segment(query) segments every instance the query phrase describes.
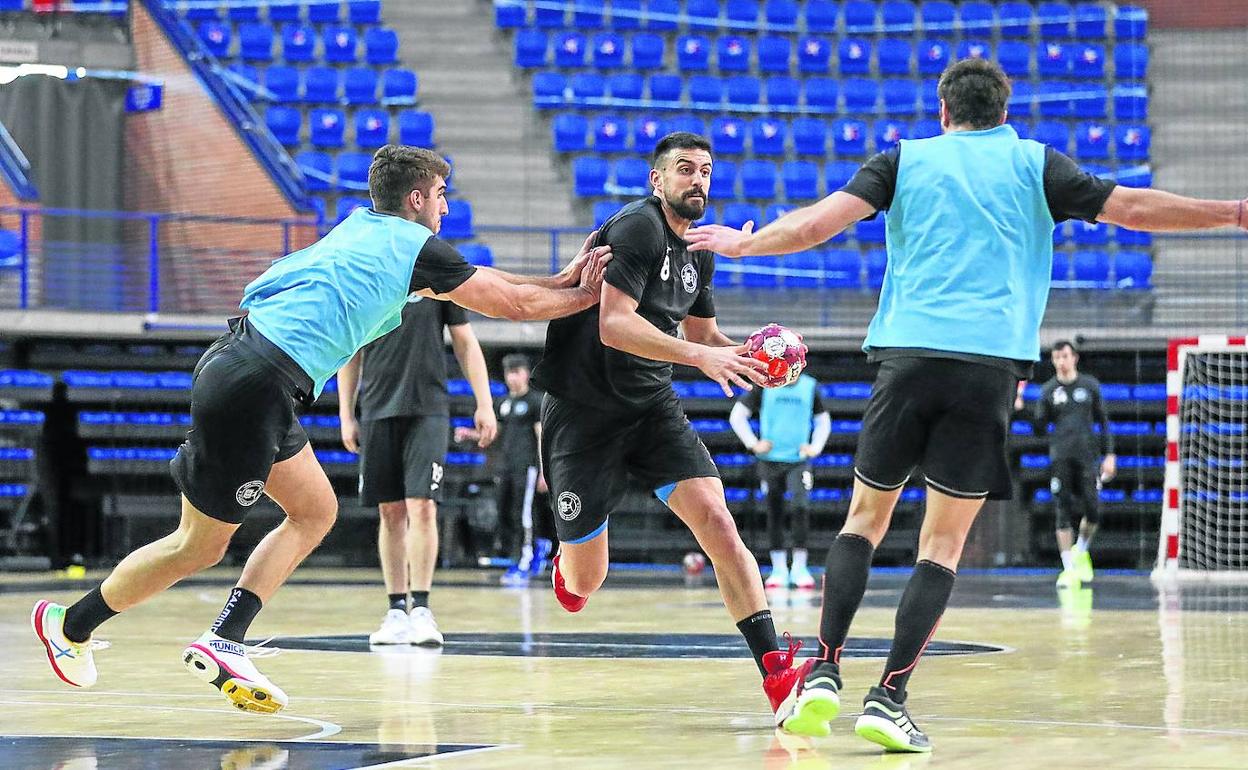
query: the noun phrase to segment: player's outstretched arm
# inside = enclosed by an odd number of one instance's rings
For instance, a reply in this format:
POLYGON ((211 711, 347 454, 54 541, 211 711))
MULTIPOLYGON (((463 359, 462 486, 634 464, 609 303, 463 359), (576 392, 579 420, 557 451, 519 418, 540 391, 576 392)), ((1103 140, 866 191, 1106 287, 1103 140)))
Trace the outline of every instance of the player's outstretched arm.
MULTIPOLYGON (((495 273, 504 280, 510 283, 518 285, 532 285, 547 288, 570 288, 578 285, 583 270, 595 253, 592 245, 598 234, 598 230, 593 230, 586 239, 575 257, 558 273, 548 276, 529 276, 510 273, 492 268, 481 268, 495 273)), ((609 261, 609 247, 605 258, 609 261)))
POLYGON ((1190 198, 1159 190, 1130 188, 1119 185, 1112 190, 1097 218, 1098 222, 1113 224, 1139 231, 1178 231, 1208 229, 1230 226, 1244 228, 1248 223, 1245 219, 1245 200, 1209 200, 1190 198))
POLYGON ((841 232, 852 224, 876 213, 875 207, 854 195, 838 190, 813 205, 791 211, 759 231, 753 232, 753 222, 748 222, 739 230, 720 225, 708 225, 690 228, 684 235, 690 249, 704 249, 729 257, 788 254, 813 248, 841 232))
POLYGON ((609 247, 596 248, 581 273, 578 285, 572 288, 554 289, 527 284, 513 284, 503 279, 494 271, 479 269, 455 288, 440 296, 431 289, 419 291, 423 295, 438 298, 448 298, 463 307, 490 317, 516 321, 555 319, 579 312, 597 304, 602 286, 602 277, 609 254, 609 247))

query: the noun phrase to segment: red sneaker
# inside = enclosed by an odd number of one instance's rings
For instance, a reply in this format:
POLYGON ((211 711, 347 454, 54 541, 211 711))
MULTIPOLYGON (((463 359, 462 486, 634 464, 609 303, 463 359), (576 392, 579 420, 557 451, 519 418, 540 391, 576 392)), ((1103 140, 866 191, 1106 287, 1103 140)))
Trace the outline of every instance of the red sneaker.
POLYGON ((785 632, 784 636, 788 649, 766 652, 763 658, 763 665, 767 673, 763 682, 763 687, 774 713, 791 693, 798 693, 807 674, 816 662, 814 659, 806 659, 794 668, 795 655, 802 647, 801 639, 794 641, 790 633, 785 632))
POLYGON ((565 581, 560 571, 560 565, 561 553, 553 558, 552 582, 556 598, 563 608, 570 613, 579 612, 586 604, 589 598, 576 595, 566 589, 565 581))

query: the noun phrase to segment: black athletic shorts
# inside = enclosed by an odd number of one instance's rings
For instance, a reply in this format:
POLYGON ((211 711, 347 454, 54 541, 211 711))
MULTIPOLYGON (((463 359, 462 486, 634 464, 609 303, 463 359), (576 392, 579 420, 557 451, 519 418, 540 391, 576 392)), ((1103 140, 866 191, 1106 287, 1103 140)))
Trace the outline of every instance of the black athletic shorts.
POLYGON ((1100 464, 1097 458, 1064 457, 1051 459, 1050 474, 1050 487, 1055 503, 1056 529, 1078 528, 1081 518, 1092 524, 1099 524, 1100 502, 1100 464))
POLYGON ((360 499, 362 505, 371 507, 383 503, 401 501, 408 498, 442 501, 444 462, 449 442, 449 416, 403 416, 362 422, 360 428, 360 499))
POLYGON ((296 412, 310 401, 311 381, 284 352, 245 324, 245 319, 232 319, 231 331, 214 342, 200 359, 194 371, 191 394, 191 427, 170 466, 175 483, 193 506, 210 517, 232 524, 242 523, 249 508, 259 500, 273 464, 294 457, 309 441, 296 412))
POLYGON ((573 543, 584 542, 604 532, 609 516, 618 508, 629 489, 641 489, 655 493, 684 479, 719 476, 709 453, 685 415, 675 394, 646 411, 615 416, 548 394, 543 398, 541 452, 559 541, 573 543))
POLYGON ((943 358, 898 357, 882 361, 865 414, 855 461, 855 476, 870 487, 886 491, 903 487, 918 466, 933 489, 958 498, 1010 499, 1012 491, 1006 444, 1018 379, 1009 371, 988 365, 943 358))

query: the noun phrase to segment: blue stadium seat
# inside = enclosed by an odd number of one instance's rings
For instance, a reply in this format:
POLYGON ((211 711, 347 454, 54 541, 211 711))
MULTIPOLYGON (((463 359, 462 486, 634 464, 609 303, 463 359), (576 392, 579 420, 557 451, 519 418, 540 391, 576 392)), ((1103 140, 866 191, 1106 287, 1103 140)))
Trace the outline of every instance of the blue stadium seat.
POLYGON ((728 35, 718 38, 716 48, 718 70, 722 73, 735 72, 748 72, 751 67, 751 45, 749 39, 734 35, 728 35))
POLYGON ((676 104, 680 102, 684 83, 683 79, 678 75, 663 73, 651 74, 649 81, 649 92, 651 100, 661 103, 676 104))
POLYGON ((871 42, 862 38, 845 38, 840 44, 838 50, 840 74, 843 76, 848 75, 865 75, 870 73, 871 42))
POLYGON ((711 47, 709 39, 700 35, 686 35, 677 39, 676 46, 678 70, 684 72, 701 72, 709 70, 709 59, 711 47))
POLYGON ((618 115, 603 115, 596 120, 594 126, 594 150, 599 153, 620 153, 625 151, 629 132, 628 120, 618 115))
POLYGON ((1119 168, 1115 177, 1121 186, 1134 188, 1147 188, 1152 186, 1152 174, 1151 169, 1147 164, 1119 168))
POLYGON ((801 84, 797 79, 785 76, 775 76, 767 79, 765 87, 768 106, 775 111, 790 111, 796 108, 800 102, 801 84))
POLYGON ((1046 117, 1069 117, 1073 114, 1071 95, 1073 91, 1072 84, 1064 81, 1042 81, 1037 94, 1038 110, 1040 115, 1046 117))
POLYGON ((620 206, 616 201, 599 201, 594 203, 592 209, 594 221, 594 228, 598 229, 612 216, 619 210, 620 206))
POLYGON ((314 30, 310 27, 298 24, 288 24, 283 27, 282 36, 282 47, 284 60, 289 63, 306 63, 315 61, 315 47, 316 39, 314 30))
POLYGON ((896 147, 902 139, 910 139, 910 126, 907 122, 892 120, 880 120, 875 123, 874 130, 875 148, 878 153, 896 147))
POLYGON ((268 10, 268 17, 270 22, 274 23, 299 22, 301 18, 301 14, 302 4, 296 3, 275 1, 270 4, 268 10))
MULTIPOLYGON (((923 114, 934 117, 940 116, 940 99, 938 89, 938 80, 934 78, 923 80, 920 86, 920 103, 923 114)), ((1015 92, 1017 95, 1018 85, 1023 85, 1021 83, 1015 85, 1015 92)))
POLYGON ((1004 40, 998 44, 997 53, 997 60, 1005 73, 1013 78, 1030 78, 1031 68, 1032 49, 1030 45, 1024 42, 1013 40, 1004 40))
POLYGON ((388 143, 389 138, 390 118, 387 112, 380 110, 360 110, 355 115, 355 127, 356 145, 362 148, 376 148, 388 143))
POLYGON ((573 160, 573 168, 574 190, 576 195, 586 197, 600 196, 604 194, 605 188, 609 173, 609 166, 606 160, 598 157, 582 156, 573 160))
POLYGON ((333 109, 315 109, 310 112, 309 118, 310 142, 312 146, 327 149, 340 148, 344 145, 345 117, 341 110, 333 109))
POLYGON ((728 116, 722 116, 712 121, 710 136, 715 155, 742 155, 745 151, 745 140, 747 129, 745 122, 739 118, 728 116))
POLYGON ((680 13, 679 0, 649 0, 647 7, 646 20, 646 29, 652 31, 669 31, 677 29, 678 24, 677 18, 680 13))
POLYGON ((799 71, 804 74, 827 74, 830 70, 831 46, 827 40, 823 38, 808 37, 801 40, 798 45, 798 63, 799 71))
POLYGON ((824 254, 824 283, 829 288, 852 289, 861 287, 862 260, 858 251, 843 249, 831 249, 824 254))
POLYGON ((627 194, 646 194, 649 184, 648 180, 650 167, 647 162, 637 158, 628 157, 617 160, 614 165, 614 176, 616 185, 629 191, 627 194))
POLYGON ((1007 123, 1013 128, 1020 139, 1032 139, 1032 130, 1029 122, 1021 119, 1016 119, 1011 116, 1007 123))
MULTIPOLYGON (((832 133, 834 150, 838 156, 860 156, 866 154, 866 145, 868 133, 866 124, 859 120, 841 119, 832 123, 832 133)), ((830 184, 828 189, 832 189, 830 184)))
POLYGON ((1112 94, 1113 98, 1115 118, 1119 120, 1142 120, 1147 118, 1148 106, 1148 96, 1146 87, 1125 85, 1114 85, 1112 94))
POLYGON ((367 190, 368 176, 368 170, 371 163, 371 156, 365 153, 349 152, 338 153, 337 160, 338 167, 337 180, 338 190, 345 192, 367 190))
POLYGON ((1075 77, 1100 80, 1104 79, 1105 73, 1105 47, 1099 44, 1085 43, 1077 46, 1074 54, 1072 72, 1075 77))
POLYGON ((561 113, 555 117, 552 123, 553 146, 556 152, 564 153, 581 152, 588 149, 588 121, 584 116, 572 113, 561 113))
POLYGON ((953 47, 949 41, 940 39, 925 39, 918 48, 917 66, 919 74, 938 75, 944 71, 948 64, 952 53, 953 47))
MULTIPOLYGON (((348 18, 351 24, 359 26, 374 25, 380 23, 381 5, 381 0, 348 0, 348 18)), ((520 5, 521 15, 521 24, 515 26, 523 26, 523 9, 520 5)))
POLYGON ((855 34, 872 33, 876 31, 877 19, 877 4, 871 0, 845 0, 842 11, 845 31, 849 34, 855 34))
POLYGON ((826 113, 836 113, 839 91, 837 81, 830 78, 816 77, 806 78, 804 90, 805 104, 810 109, 826 113))
POLYGON ((308 190, 312 192, 323 192, 332 189, 333 184, 332 165, 331 157, 326 153, 314 151, 306 151, 298 154, 295 158, 296 163, 304 174, 308 190))
POLYGON ((786 199, 790 201, 811 200, 819 197, 819 168, 815 163, 808 161, 788 161, 783 164, 781 173, 786 199))
POLYGON ((1071 225, 1072 231, 1072 243, 1081 246, 1096 246, 1107 245, 1109 241, 1108 225, 1101 223, 1097 223, 1082 221, 1072 221, 1071 225))
POLYGON ((1036 123, 1032 138, 1061 152, 1069 153, 1070 131, 1066 123, 1054 121, 1040 121, 1036 123))
POLYGON ((730 161, 716 161, 712 173, 710 191, 710 198, 720 200, 734 200, 737 196, 737 186, 739 171, 737 163, 730 161))
POLYGON ((695 30, 706 31, 714 31, 720 27, 719 20, 721 10, 719 0, 685 0, 685 12, 688 17, 688 27, 695 30))
POLYGON ((756 205, 743 203, 729 203, 723 207, 722 225, 736 229, 740 229, 747 221, 753 221, 757 224, 761 219, 761 213, 756 205))
POLYGON ((1151 288, 1151 276, 1154 269, 1149 253, 1133 251, 1119 251, 1114 258, 1116 281, 1118 288, 1140 290, 1146 290, 1151 288))
MULTIPOLYGON (((218 9, 214 7, 191 7, 186 10, 185 18, 189 21, 219 20, 218 9)), ((22 10, 22 4, 19 4, 14 10, 22 10)), ((10 10, 8 7, 2 10, 10 10)))
POLYGON ((304 74, 303 102, 310 104, 336 103, 339 98, 339 74, 337 69, 325 67, 309 67, 304 74))
POLYGON ((1119 246, 1151 247, 1153 243, 1153 238, 1151 233, 1131 230, 1121 227, 1115 227, 1115 239, 1119 246))
POLYGON ((875 249, 867 252, 865 260, 867 280, 867 286, 872 289, 878 289, 882 286, 887 268, 887 252, 883 249, 875 249))
POLYGON ((1102 84, 1083 83, 1078 85, 1073 89, 1075 93, 1072 99, 1072 115, 1081 118, 1105 118, 1107 114, 1108 93, 1102 84))
POLYGON ((786 37, 765 36, 759 39, 758 46, 758 68, 760 72, 775 73, 788 73, 790 69, 790 60, 792 56, 792 47, 791 40, 786 37))
POLYGON ((1115 77, 1120 80, 1129 79, 1142 79, 1146 78, 1149 59, 1148 49, 1146 45, 1138 44, 1126 44, 1120 43, 1114 48, 1115 77))
POLYGON ((1040 76, 1049 78, 1058 77, 1065 77, 1070 74, 1071 68, 1072 51, 1069 45, 1059 41, 1047 41, 1039 46, 1036 53, 1037 61, 1037 71, 1040 76))
POLYGON ((662 69, 663 65, 665 45, 664 40, 661 36, 645 33, 633 35, 630 41, 632 69, 641 71, 662 69))
POLYGON ((592 51, 593 63, 596 68, 603 70, 618 69, 624 67, 624 59, 625 45, 622 37, 613 33, 598 33, 592 41, 592 51))
POLYGON ((894 78, 883 81, 882 92, 885 112, 891 115, 914 115, 918 110, 919 87, 915 80, 907 79, 900 79, 894 78))
POLYGON ((706 131, 706 126, 702 118, 689 114, 681 114, 670 119, 667 123, 667 130, 670 132, 686 132, 701 135, 705 135, 706 131))
POLYGON ((272 27, 266 24, 259 23, 255 24, 243 24, 239 26, 240 56, 244 61, 253 62, 269 62, 273 61, 272 51, 274 34, 272 27))
POLYGON ((611 7, 611 26, 617 30, 631 30, 640 29, 642 16, 642 0, 612 0, 611 7))
MULTIPOLYGON (((633 146, 634 152, 645 155, 651 155, 658 141, 665 133, 662 122, 657 116, 647 115, 636 118, 633 124, 633 146)), ((718 172, 718 163, 715 167, 715 172, 718 172)))
POLYGON ((810 274, 794 275, 786 273, 783 277, 785 288, 819 288, 822 284, 825 257, 822 252, 815 250, 809 250, 788 255, 783 258, 780 266, 787 271, 802 271, 810 274))
POLYGON ((416 102, 418 87, 417 75, 410 70, 394 68, 386 70, 383 75, 382 82, 382 100, 385 105, 410 105, 416 102))
POLYGON ((1075 282, 1088 282, 1094 284, 1094 288, 1108 288, 1110 268, 1110 261, 1108 253, 1103 251, 1077 251, 1073 254, 1072 261, 1075 282))
POLYGON ((447 202, 448 212, 442 219, 439 237, 451 240, 474 238, 476 234, 473 224, 472 206, 468 201, 460 199, 453 199, 447 202))
POLYGON ((725 12, 729 26, 741 29, 746 29, 752 32, 756 30, 760 9, 758 0, 727 0, 725 12))
POLYGON ((602 29, 605 24, 605 3, 601 0, 577 0, 573 6, 573 14, 572 23, 575 28, 583 30, 595 30, 602 29))
POLYGON ((964 35, 985 36, 991 35, 995 25, 993 8, 991 4, 977 0, 967 0, 962 2, 959 9, 960 27, 964 35))
POLYGON ((929 138, 942 135, 943 130, 939 120, 925 119, 914 122, 911 132, 911 139, 918 139, 929 138))
POLYGON ((1080 2, 1075 6, 1074 13, 1075 35, 1078 39, 1089 40, 1104 40, 1106 36, 1106 29, 1108 17, 1105 7, 1098 3, 1090 2, 1080 2))
POLYGON ((1045 38, 1068 38, 1071 34, 1072 13, 1069 4, 1053 2, 1042 2, 1037 7, 1037 17, 1040 35, 1045 38))
POLYGON ((607 91, 612 100, 621 100, 640 101, 643 97, 645 83, 643 78, 640 74, 633 72, 623 72, 610 75, 607 80, 607 91))
POLYGON ((1070 239, 1070 226, 1069 222, 1055 224, 1052 241, 1054 248, 1059 247, 1067 243, 1070 239))
MULTIPOLYGON (((335 26, 328 26, 323 29, 322 35, 323 49, 323 57, 326 62, 341 64, 349 64, 357 62, 357 39, 355 31, 351 27, 335 26)), ((374 28, 367 31, 371 33, 381 31, 374 28)))
POLYGON ((553 41, 554 57, 554 66, 563 69, 576 69, 583 68, 586 63, 587 47, 586 39, 582 34, 574 32, 566 32, 556 36, 553 41))
POLYGON ((1146 9, 1138 6, 1118 5, 1114 21, 1115 36, 1118 41, 1131 40, 1142 40, 1146 38, 1148 13, 1146 9))
POLYGON ((1111 136, 1109 127, 1101 123, 1087 122, 1078 125, 1075 132, 1076 146, 1075 157, 1081 160, 1103 160, 1108 158, 1111 141, 1111 136))
POLYGON ((1070 256, 1067 252, 1054 252, 1051 273, 1051 280, 1054 282, 1065 282, 1071 280, 1071 265, 1070 256))
POLYGON ((878 69, 881 74, 910 75, 912 71, 912 47, 908 40, 892 38, 885 38, 880 41, 877 49, 878 69))
POLYGON ((955 26, 956 10, 952 2, 945 0, 926 0, 920 4, 920 15, 924 31, 945 34, 951 33, 955 26))
POLYGON ((265 71, 264 80, 264 86, 270 92, 272 100, 279 103, 289 103, 298 101, 299 95, 299 72, 295 68, 286 66, 272 66, 265 71))
POLYGON ((746 75, 742 75, 729 78, 724 82, 725 93, 730 109, 740 109, 756 107, 760 102, 762 85, 757 77, 746 75))
MULTIPOLYGON (((399 42, 397 33, 391 29, 380 27, 371 27, 364 33, 365 55, 365 62, 376 66, 397 64, 399 42)), ((354 54, 354 44, 352 44, 352 54, 354 54)))
POLYGON ((436 146, 434 137, 435 125, 433 117, 430 113, 416 110, 404 110, 398 114, 398 124, 401 144, 418 147, 431 148, 436 146))
POLYGON ((717 224, 718 222, 715 207, 709 205, 705 207, 703 217, 695 222, 697 225, 710 224, 717 224))
POLYGON ((712 109, 718 111, 721 106, 723 98, 723 81, 716 77, 695 75, 688 79, 688 90, 689 102, 697 109, 712 109))
POLYGON ((909 0, 884 0, 880 8, 880 13, 884 33, 906 36, 911 36, 914 30, 917 11, 914 3, 909 0))
POLYGON ((1031 38, 1031 26, 1034 15, 1032 5, 1024 2, 1005 2, 998 6, 999 31, 1003 38, 1031 38))
POLYGON ((960 60, 970 58, 990 59, 992 51, 990 42, 982 39, 964 39, 958 43, 956 51, 956 58, 960 60))
MULTIPOLYGON (((777 257, 771 256, 749 256, 738 260, 742 268, 740 279, 742 286, 749 288, 769 289, 779 287, 779 276, 777 271, 781 266, 777 257)), ((739 214, 733 213, 737 216, 745 216, 744 211, 739 214)), ((753 217, 757 227, 759 218, 753 217)))
POLYGON ((218 59, 227 57, 231 46, 232 36, 230 27, 216 21, 205 21, 199 25, 198 30, 199 37, 209 52, 218 59))
POLYGON ((514 64, 520 68, 531 68, 540 67, 545 65, 550 42, 547 33, 537 29, 522 29, 517 31, 514 43, 514 64))
POLYGON ((466 243, 458 245, 458 249, 461 254, 468 263, 477 266, 484 266, 488 267, 493 266, 495 260, 492 250, 488 245, 479 243, 466 243))
POLYGON ((768 30, 774 32, 783 32, 790 33, 796 31, 799 6, 795 0, 767 0, 764 9, 764 16, 768 30))
POLYGON ((775 194, 777 177, 775 165, 768 161, 751 160, 743 163, 741 167, 742 197, 749 199, 775 199, 775 194))
POLYGON ((804 155, 813 156, 824 156, 826 152, 827 134, 828 127, 824 121, 816 118, 801 117, 794 120, 791 126, 795 153, 800 156, 804 155))
POLYGON ((554 4, 546 3, 535 4, 535 15, 534 20, 538 28, 561 29, 566 26, 565 20, 567 7, 561 3, 554 4))
POLYGON ((786 155, 787 126, 783 121, 765 117, 752 120, 750 131, 753 155, 758 156, 773 157, 786 155))
POLYGON ((1151 130, 1148 126, 1120 124, 1115 128, 1114 139, 1117 158, 1121 161, 1129 160, 1134 161, 1147 160, 1150 152, 1151 138, 1151 130))
POLYGON ((590 100, 599 100, 605 97, 606 87, 606 81, 604 77, 597 73, 582 72, 573 76, 570 82, 573 97, 578 103, 585 104, 591 103, 590 100))
POLYGON ((345 71, 343 78, 343 92, 345 102, 350 105, 368 105, 377 103, 377 75, 375 70, 367 67, 354 67, 345 71))
POLYGON ((861 244, 883 244, 886 240, 886 228, 885 217, 880 214, 859 221, 855 226, 855 238, 861 244))
POLYGON ((266 110, 265 117, 266 125, 280 143, 288 147, 300 145, 301 115, 297 109, 279 106, 271 106, 266 110))
POLYGON ((563 105, 565 101, 565 92, 567 88, 567 80, 562 74, 554 72, 540 72, 535 74, 533 80, 534 106, 540 109, 547 109, 563 105))
POLYGON ((838 191, 848 183, 856 173, 859 168, 859 164, 851 161, 831 161, 825 164, 825 181, 828 194, 838 191))
POLYGON ((256 67, 239 62, 235 62, 226 68, 228 82, 243 91, 244 95, 250 99, 259 99, 258 90, 261 86, 259 72, 256 67))
POLYGON ((830 0, 808 0, 805 4, 805 19, 807 31, 812 34, 827 33, 833 33, 837 31, 838 4, 830 0))
POLYGON ((863 78, 852 78, 841 81, 844 97, 845 111, 853 113, 873 113, 876 109, 879 88, 876 81, 863 78))
POLYGON ((308 20, 313 23, 318 24, 336 24, 340 17, 341 7, 339 3, 335 0, 328 2, 312 2, 308 4, 308 20))
POLYGON ((245 23, 258 22, 260 18, 259 7, 255 6, 240 6, 231 4, 227 8, 227 18, 234 23, 245 23))

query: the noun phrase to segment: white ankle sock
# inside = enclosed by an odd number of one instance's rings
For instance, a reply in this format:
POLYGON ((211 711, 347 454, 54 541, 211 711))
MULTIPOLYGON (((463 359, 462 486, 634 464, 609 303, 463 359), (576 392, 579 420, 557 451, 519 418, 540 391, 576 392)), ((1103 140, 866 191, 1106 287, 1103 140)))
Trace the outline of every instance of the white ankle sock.
POLYGON ((773 570, 782 570, 787 571, 787 552, 783 550, 774 550, 770 552, 773 570))
POLYGON ((1073 557, 1071 551, 1065 550, 1061 552, 1061 559, 1064 569, 1067 570, 1071 569, 1073 564, 1073 557))
POLYGON ((807 570, 807 551, 803 548, 794 548, 793 553, 792 570, 795 572, 803 571, 807 570))
POLYGON ((1088 546, 1089 544, 1087 540, 1084 536, 1080 535, 1077 539, 1076 543, 1074 547, 1076 549, 1084 552, 1088 552, 1088 546))

